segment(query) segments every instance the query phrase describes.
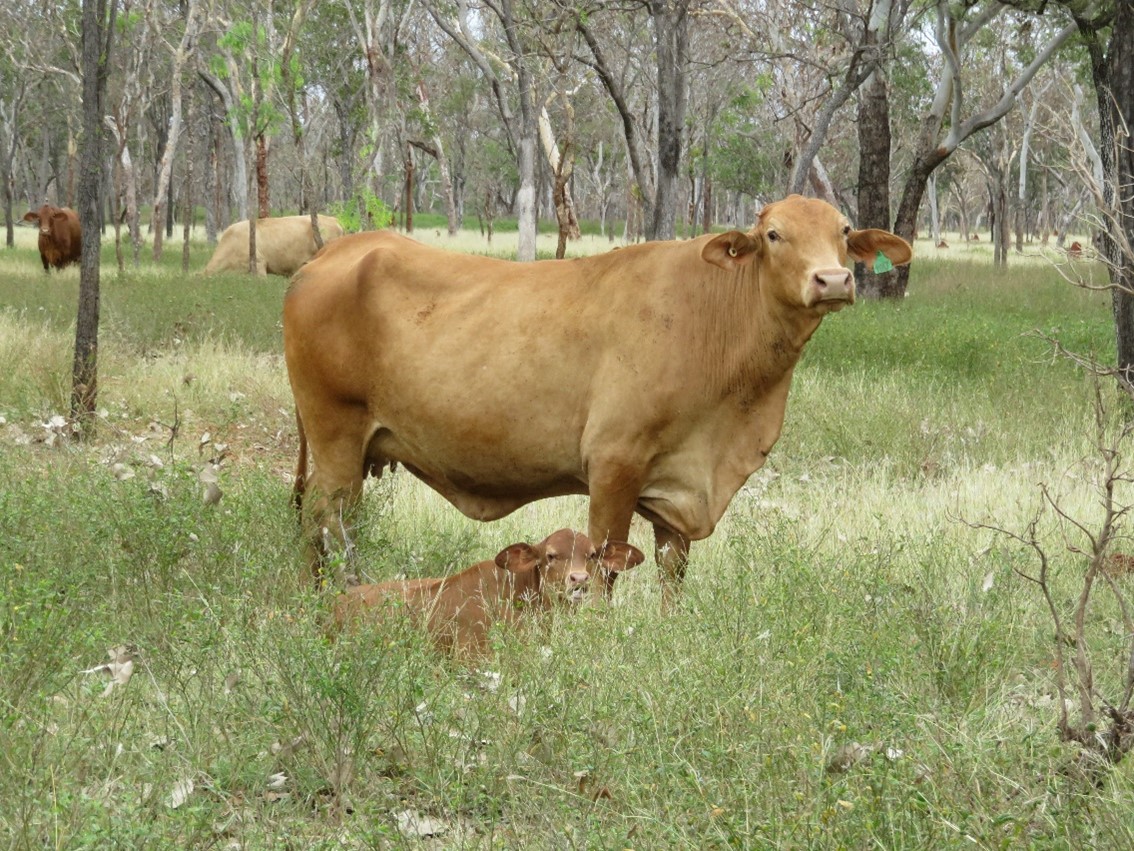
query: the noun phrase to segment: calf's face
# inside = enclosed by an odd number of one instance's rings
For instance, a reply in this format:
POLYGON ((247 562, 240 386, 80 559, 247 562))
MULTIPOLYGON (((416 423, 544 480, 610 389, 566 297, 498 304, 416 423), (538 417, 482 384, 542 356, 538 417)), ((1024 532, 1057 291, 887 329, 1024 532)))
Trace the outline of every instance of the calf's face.
POLYGON ((61 223, 66 220, 66 214, 59 208, 52 207, 51 205, 44 205, 37 211, 30 211, 23 217, 25 221, 36 223, 40 234, 44 236, 49 236, 52 234, 53 222, 57 221, 61 223))
POLYGON ((531 602, 544 606, 559 604, 577 605, 585 600, 595 587, 601 585, 602 574, 619 572, 632 568, 644 560, 644 553, 626 542, 608 542, 601 549, 595 546, 585 534, 568 529, 561 529, 535 545, 524 543, 513 544, 498 553, 495 562, 498 567, 534 579, 534 588, 525 593, 532 597, 531 602))

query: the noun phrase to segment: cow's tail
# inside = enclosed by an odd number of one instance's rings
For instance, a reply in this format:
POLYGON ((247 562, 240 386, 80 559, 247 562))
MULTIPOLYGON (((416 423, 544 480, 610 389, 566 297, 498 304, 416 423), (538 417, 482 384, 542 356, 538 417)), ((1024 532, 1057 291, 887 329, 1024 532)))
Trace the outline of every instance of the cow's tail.
POLYGON ((297 407, 296 417, 299 445, 297 465, 293 487, 292 502, 295 510, 302 515, 302 505, 306 487, 307 471, 308 447, 302 420, 297 407))

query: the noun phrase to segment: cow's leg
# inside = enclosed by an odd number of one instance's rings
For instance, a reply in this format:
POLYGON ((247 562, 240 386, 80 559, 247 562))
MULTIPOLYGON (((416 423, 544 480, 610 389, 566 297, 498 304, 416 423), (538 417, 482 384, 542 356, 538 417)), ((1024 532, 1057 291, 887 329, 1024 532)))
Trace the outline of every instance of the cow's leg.
POLYGON ((654 523, 655 541, 655 559, 659 569, 659 577, 662 583, 663 609, 671 609, 682 587, 688 560, 689 538, 667 527, 654 523))
MULTIPOLYGON (((609 540, 627 541, 631 522, 640 491, 641 478, 636 468, 613 464, 603 467, 591 464, 589 479, 590 496, 588 537, 598 546, 609 540)), ((604 572, 603 597, 610 598, 618 573, 604 572)))
POLYGON ((307 580, 322 583, 324 569, 339 555, 349 563, 352 556, 351 531, 351 515, 362 493, 364 472, 358 440, 342 439, 329 445, 321 445, 312 451, 313 470, 308 477, 302 507, 303 530, 308 543, 307 580))

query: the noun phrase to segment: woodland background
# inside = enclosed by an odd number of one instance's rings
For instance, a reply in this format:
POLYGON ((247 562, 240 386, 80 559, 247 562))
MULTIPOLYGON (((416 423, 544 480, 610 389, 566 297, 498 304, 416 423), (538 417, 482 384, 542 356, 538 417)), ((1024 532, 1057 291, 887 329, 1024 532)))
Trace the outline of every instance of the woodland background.
MULTIPOLYGON (((565 242, 579 234, 579 220, 591 220, 612 239, 664 238, 752 222, 761 204, 794 190, 818 195, 855 214, 858 224, 931 235, 936 245, 945 229, 994 241, 998 263, 1030 241, 1059 240, 1092 208, 1091 175, 1103 184, 1087 22, 1107 37, 1114 10, 1063 5, 840 0, 831 4, 697 0, 636 2, 411 0, 177 0, 102 0, 101 60, 106 83, 97 123, 104 134, 99 208, 103 223, 122 222, 138 264, 144 242, 157 259, 175 223, 193 208, 211 241, 233 219, 319 210, 338 214, 351 229, 383 226, 391 214, 410 231, 415 210, 445 213, 450 234, 465 225, 491 232, 499 215, 518 219, 520 259, 533 259, 536 220, 556 221, 565 242)), ((13 1, 0 10, 0 158, 6 242, 25 207, 75 204, 83 114, 80 4, 13 1)), ((908 278, 902 272, 861 282, 866 293, 902 295, 908 278)))

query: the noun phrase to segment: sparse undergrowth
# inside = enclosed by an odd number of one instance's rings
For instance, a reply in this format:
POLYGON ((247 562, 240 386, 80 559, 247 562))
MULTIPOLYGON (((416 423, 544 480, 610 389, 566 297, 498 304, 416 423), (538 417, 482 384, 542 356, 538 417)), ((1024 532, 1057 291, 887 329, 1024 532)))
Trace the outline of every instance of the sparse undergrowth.
MULTIPOLYGON (((681 607, 662 617, 652 564, 620 578, 613 605, 555 619, 544 636, 501 636, 495 658, 469 670, 436 657, 414 632, 393 624, 327 642, 321 633, 327 600, 299 585, 299 538, 287 497, 295 437, 276 324, 283 283, 140 272, 121 283, 107 270, 101 422, 93 442, 75 443, 51 417, 64 409, 69 355, 67 276, 1 277, 0 370, 0 832, 11 847, 398 847, 405 844, 450 848, 1131 846, 1134 781, 1127 759, 1097 789, 1074 774, 1074 752, 1057 736, 1049 621, 1039 598, 1014 576, 1017 556, 959 518, 1013 528, 1031 519, 1036 481, 1049 481, 1086 516, 1096 509, 1090 482, 1071 476, 1091 445, 1090 386, 1025 332, 1059 325, 1090 348, 1110 346, 1107 305, 1031 265, 993 276, 989 266, 943 261, 917 265, 910 298, 900 305, 862 304, 825 322, 798 370, 783 439, 710 540, 696 546, 681 607), (213 478, 221 499, 202 498, 213 478)), ((401 471, 368 487, 359 553, 372 576, 440 574, 586 518, 582 499, 549 500, 492 525, 473 524, 401 471)), ((1090 614, 1115 640, 1100 656, 1099 678, 1120 678, 1126 637, 1119 614, 1102 605, 1090 614)), ((1052 582, 1074 588, 1070 556, 1057 555, 1052 582)), ((633 529, 635 544, 649 545, 646 526, 633 529)))

